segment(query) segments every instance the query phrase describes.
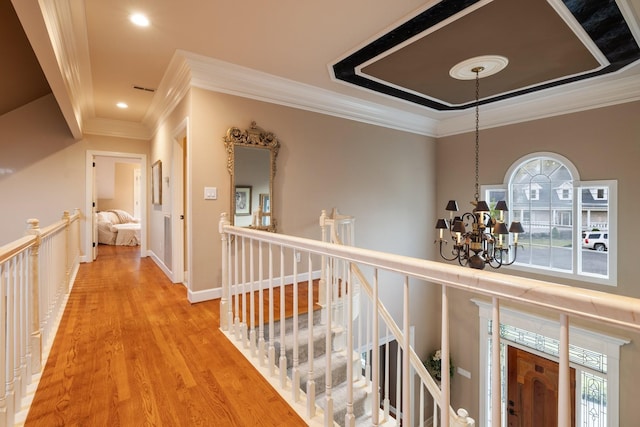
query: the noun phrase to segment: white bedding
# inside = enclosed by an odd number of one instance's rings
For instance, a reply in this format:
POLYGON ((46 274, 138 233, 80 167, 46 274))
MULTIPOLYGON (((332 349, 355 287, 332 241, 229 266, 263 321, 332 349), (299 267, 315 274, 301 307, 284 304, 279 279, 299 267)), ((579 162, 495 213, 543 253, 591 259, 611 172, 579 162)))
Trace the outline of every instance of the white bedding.
POLYGON ((114 226, 117 230, 115 245, 135 246, 140 244, 140 223, 128 223, 126 224, 114 224, 114 226))
POLYGON ((113 210, 111 211, 104 211, 96 213, 96 219, 98 231, 98 244, 116 245, 135 246, 140 244, 140 223, 127 212, 120 210, 113 210))

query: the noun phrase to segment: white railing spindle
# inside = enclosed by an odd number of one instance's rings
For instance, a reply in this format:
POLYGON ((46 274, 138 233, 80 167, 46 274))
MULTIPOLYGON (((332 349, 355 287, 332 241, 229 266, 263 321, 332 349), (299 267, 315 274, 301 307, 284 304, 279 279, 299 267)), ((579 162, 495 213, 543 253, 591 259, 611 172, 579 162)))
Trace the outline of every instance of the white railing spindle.
POLYGON ((571 396, 570 377, 569 354, 569 320, 567 314, 560 314, 560 332, 559 355, 559 373, 558 396, 558 426, 571 426, 571 396))
POLYGON ((284 246, 280 246, 280 278, 281 282, 280 295, 280 356, 279 360, 280 380, 280 385, 283 390, 286 386, 287 380, 287 363, 285 343, 285 336, 286 332, 285 325, 285 294, 283 286, 284 282, 284 261, 285 255, 284 250, 284 246))
POLYGON ((253 239, 249 239, 249 302, 250 306, 249 311, 249 323, 250 327, 249 338, 249 347, 251 354, 255 357, 257 353, 256 338, 255 309, 255 286, 254 263, 255 265, 253 239))
POLYGON ((409 277, 405 276, 404 280, 403 295, 404 293, 403 322, 404 342, 403 342, 402 375, 402 383, 403 387, 402 394, 403 425, 411 426, 411 407, 412 403, 410 397, 410 373, 411 369, 410 360, 410 339, 411 335, 410 330, 410 296, 409 277))
MULTIPOLYGON (((332 368, 331 357, 326 357, 325 382, 325 406, 324 427, 330 427, 334 425, 333 412, 332 381, 332 368)), ((333 310, 331 302, 333 299, 333 285, 329 280, 325 279, 325 283, 329 284, 325 287, 326 293, 326 298, 327 304, 325 309, 326 311, 326 335, 325 339, 326 353, 331 355, 332 349, 332 334, 333 310)), ((325 258, 325 262, 323 262, 323 266, 328 266, 332 260, 325 258)), ((324 274, 328 274, 330 269, 325 267, 324 274)))
POLYGON ((449 315, 448 288, 442 285, 441 321, 441 385, 442 395, 440 403, 441 411, 442 411, 441 422, 442 427, 449 427, 449 417, 446 416, 447 410, 450 406, 450 382, 449 367, 450 363, 449 336, 449 315))
POLYGON ((269 336, 268 355, 270 374, 273 377, 275 373, 275 324, 274 320, 275 310, 273 272, 273 248, 270 242, 268 246, 269 266, 269 336))
POLYGON ((299 315, 298 311, 299 307, 298 282, 297 257, 295 249, 292 253, 293 259, 293 337, 293 356, 292 379, 292 398, 294 402, 298 402, 300 394, 300 384, 299 361, 299 347, 294 343, 298 343, 299 335, 299 324, 298 319, 299 315))
POLYGON ((494 296, 493 301, 492 321, 491 362, 491 399, 492 427, 501 427, 502 409, 501 384, 500 354, 501 350, 500 339, 500 300, 494 296))
POLYGON ((28 395, 31 391, 28 387, 37 377, 47 356, 79 264, 79 211, 75 210, 74 215, 64 212, 63 219, 41 230, 38 219, 29 219, 25 236, 0 248, 0 302, 0 357, 0 426, 15 425, 17 413, 30 405, 31 400, 28 395))
POLYGON ((313 335, 314 324, 313 320, 314 314, 314 298, 312 273, 312 265, 311 254, 307 253, 308 269, 308 298, 307 302, 308 314, 308 370, 306 391, 307 407, 307 413, 309 418, 313 418, 315 416, 316 408, 315 403, 316 397, 314 375, 314 365, 313 361, 314 357, 314 333, 313 335))
POLYGON ((263 272, 263 246, 261 241, 258 241, 258 249, 259 265, 258 269, 259 273, 258 284, 259 299, 258 303, 259 317, 258 326, 259 324, 258 343, 258 357, 260 365, 264 367, 265 360, 265 356, 264 321, 265 323, 264 314, 264 300, 263 279, 264 281, 263 272))

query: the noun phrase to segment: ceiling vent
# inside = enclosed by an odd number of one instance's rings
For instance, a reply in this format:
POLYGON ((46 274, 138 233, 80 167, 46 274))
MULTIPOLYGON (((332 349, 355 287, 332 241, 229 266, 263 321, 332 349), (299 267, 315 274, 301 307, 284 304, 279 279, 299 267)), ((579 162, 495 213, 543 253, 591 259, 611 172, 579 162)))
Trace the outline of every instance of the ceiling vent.
POLYGON ((134 85, 133 88, 137 90, 154 93, 156 90, 157 89, 142 87, 143 86, 134 85))

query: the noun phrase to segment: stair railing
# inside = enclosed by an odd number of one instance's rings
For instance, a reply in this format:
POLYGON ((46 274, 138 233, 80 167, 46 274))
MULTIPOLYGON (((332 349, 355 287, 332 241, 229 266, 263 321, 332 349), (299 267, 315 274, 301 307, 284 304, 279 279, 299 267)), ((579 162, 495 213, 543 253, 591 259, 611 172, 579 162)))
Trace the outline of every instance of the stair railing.
MULTIPOLYGON (((492 390, 500 390, 501 379, 500 358, 500 303, 511 302, 537 310, 556 313, 560 320, 560 382, 559 403, 567 402, 569 397, 568 334, 570 318, 574 317, 640 332, 640 299, 616 295, 492 272, 475 270, 447 264, 292 236, 231 226, 224 213, 219 224, 222 244, 222 296, 220 302, 221 328, 228 337, 274 387, 310 425, 354 425, 361 416, 370 416, 364 425, 394 425, 413 426, 421 423, 428 406, 412 404, 412 381, 416 373, 422 384, 417 401, 429 399, 424 393, 433 396, 445 416, 431 418, 434 424, 443 426, 473 424, 464 412, 452 415, 450 409, 450 378, 443 374, 440 387, 435 386, 418 357, 411 349, 410 299, 412 287, 439 286, 441 296, 442 331, 441 336, 442 372, 449 372, 449 288, 457 288, 493 301, 491 376, 492 390), (385 337, 389 335, 398 342, 400 363, 394 369, 385 369, 385 377, 397 376, 395 401, 397 409, 395 417, 385 418, 384 411, 378 411, 394 391, 386 379, 380 379, 379 359, 371 361, 371 382, 361 374, 360 363, 352 363, 352 353, 362 351, 354 341, 354 322, 346 322, 346 331, 332 321, 332 310, 327 310, 327 320, 316 326, 314 313, 297 304, 305 300, 310 307, 319 300, 313 294, 322 269, 342 262, 348 263, 346 288, 360 286, 376 303, 372 305, 370 340, 376 350, 382 345, 388 362, 391 349, 385 337), (345 398, 339 394, 333 367, 338 364, 339 356, 347 359, 347 388, 345 398), (258 334, 268 334, 256 340, 266 342, 267 356, 257 361, 251 350, 257 345, 254 336, 244 332, 257 327, 250 321, 258 315, 258 334), (395 300, 402 300, 401 313, 387 313, 380 290, 393 291, 395 300), (260 313, 246 311, 255 297, 269 308, 268 319, 260 320, 260 313), (310 354, 319 358, 321 350, 332 356, 325 358, 323 371, 319 363, 305 364, 304 359, 310 354), (336 336, 341 333, 346 336, 346 349, 336 349, 336 336), (297 334, 300 339, 307 332, 305 345, 294 344, 290 337, 297 334), (357 395, 369 395, 371 404, 361 407, 357 395), (277 332, 276 312, 281 319, 294 318, 294 323, 280 322, 277 332), (317 333, 324 333, 318 340, 308 338, 317 333), (294 293, 289 300, 288 290, 294 293)), ((491 393, 492 427, 501 426, 501 393, 491 393)), ((347 319, 353 319, 353 292, 346 292, 347 319)), ((567 425, 565 408, 558 404, 560 424, 567 425)), ((325 301, 333 301, 333 287, 327 283, 325 301)))
MULTIPOLYGON (((397 360, 401 358, 406 349, 403 345, 405 338, 402 330, 397 324, 378 297, 377 292, 374 296, 374 287, 370 284, 357 264, 350 263, 352 281, 348 281, 357 291, 354 295, 354 300, 367 307, 364 316, 354 316, 352 321, 357 322, 357 330, 358 348, 374 348, 371 339, 371 330, 377 331, 379 327, 379 317, 383 322, 385 328, 398 343, 397 360), (373 319, 373 326, 363 333, 363 319, 373 319), (367 301, 359 301, 361 296, 360 288, 365 290, 368 297, 367 301)), ((440 388, 417 355, 413 346, 409 346, 410 362, 412 369, 419 379, 420 398, 416 400, 412 398, 411 405, 419 408, 419 425, 425 425, 425 391, 432 397, 433 405, 433 416, 431 420, 431 426, 438 426, 437 420, 441 418, 443 397, 440 388)), ((334 208, 329 216, 323 209, 320 218, 323 240, 340 245, 355 246, 355 217, 341 214, 334 208)), ((372 379, 371 372, 378 372, 379 366, 379 353, 374 351, 365 353, 365 378, 372 381, 374 385, 379 384, 378 379, 372 379)), ((460 409, 457 414, 453 407, 448 406, 449 419, 451 424, 458 426, 468 426, 473 425, 472 419, 468 418, 468 414, 465 409, 460 409)), ((387 391, 382 414, 372 411, 372 420, 376 426, 381 414, 385 420, 389 418, 390 404, 387 391)), ((322 276, 330 278, 334 274, 338 276, 338 281, 346 283, 346 278, 341 275, 341 271, 332 271, 328 268, 326 274, 322 276)), ((384 379, 388 381, 389 376, 388 372, 389 368, 388 363, 385 367, 386 374, 384 379)), ((410 377, 401 379, 403 384, 410 384, 410 377)), ((374 401, 372 407, 380 407, 380 402, 374 401)), ((324 282, 321 277, 320 290, 324 282)), ((370 326, 371 322, 365 321, 366 325, 370 326)), ((396 381, 397 389, 400 384, 396 381)), ((396 411, 399 406, 396 402, 396 411)))
POLYGON ((77 209, 73 214, 65 211, 62 220, 41 229, 37 219, 29 219, 25 237, 0 247, 0 300, 5 301, 0 312, 0 426, 12 426, 20 422, 19 418, 26 414, 40 374, 48 356, 70 289, 78 269, 80 257, 80 214, 77 209))

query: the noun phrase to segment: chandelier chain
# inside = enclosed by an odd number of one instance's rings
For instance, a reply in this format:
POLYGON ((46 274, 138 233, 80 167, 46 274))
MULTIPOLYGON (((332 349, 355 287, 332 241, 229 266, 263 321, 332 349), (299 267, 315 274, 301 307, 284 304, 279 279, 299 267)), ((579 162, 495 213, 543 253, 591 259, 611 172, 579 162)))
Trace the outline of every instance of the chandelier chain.
POLYGON ((475 107, 475 194, 474 196, 477 203, 479 199, 479 72, 484 68, 480 67, 472 69, 475 71, 476 75, 475 81, 476 85, 476 89, 475 96, 476 100, 475 107))

